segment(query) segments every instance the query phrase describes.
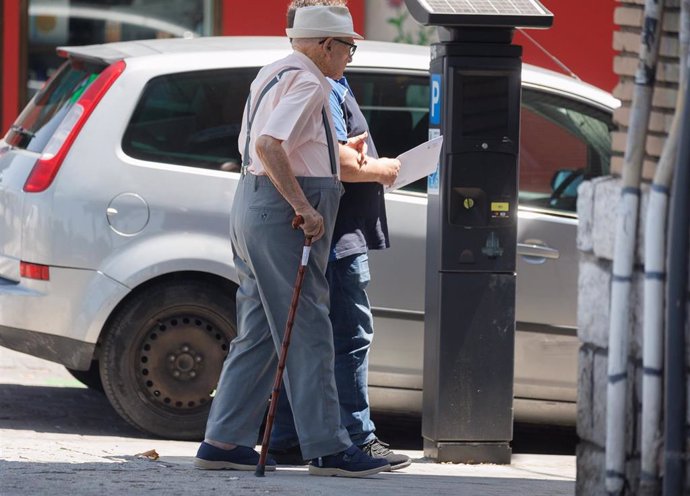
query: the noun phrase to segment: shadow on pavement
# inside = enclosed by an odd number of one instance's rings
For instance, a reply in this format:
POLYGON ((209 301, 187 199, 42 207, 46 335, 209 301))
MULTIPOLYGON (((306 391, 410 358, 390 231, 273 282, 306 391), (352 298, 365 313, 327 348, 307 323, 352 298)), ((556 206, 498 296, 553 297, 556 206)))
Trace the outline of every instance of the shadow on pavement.
MULTIPOLYGON (((120 436, 140 438, 149 437, 132 427, 119 417, 103 394, 89 389, 78 388, 18 385, 12 384, 0 384, 0 428, 11 429, 26 429, 42 432, 68 433, 85 435, 120 436)), ((577 438, 574 428, 557 427, 525 424, 516 424, 514 429, 513 452, 518 453, 574 455, 577 438)), ((389 443, 394 450, 423 450, 421 419, 409 416, 378 414, 374 412, 372 416, 377 427, 376 436, 389 443)))
MULTIPOLYGON (((514 425, 514 433, 512 445, 513 453, 532 454, 574 455, 578 439, 574 427, 553 426, 519 423, 514 425)), ((422 422, 420 418, 377 414, 373 412, 372 417, 376 425, 376 434, 382 440, 391 443, 391 449, 408 450, 423 450, 422 429, 422 422)))
POLYGON ((113 409, 104 394, 84 388, 33 386, 10 384, 0 384, 0 429, 24 429, 42 432, 109 436, 123 436, 139 438, 146 436, 122 420, 113 409))

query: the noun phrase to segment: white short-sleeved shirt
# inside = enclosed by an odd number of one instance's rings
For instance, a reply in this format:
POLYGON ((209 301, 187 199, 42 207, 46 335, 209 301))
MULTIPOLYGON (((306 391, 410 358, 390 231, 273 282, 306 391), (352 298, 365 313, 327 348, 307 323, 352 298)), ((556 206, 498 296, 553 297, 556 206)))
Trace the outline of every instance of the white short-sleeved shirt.
MULTIPOLYGON (((295 51, 290 55, 261 69, 251 86, 251 114, 261 91, 273 78, 285 68, 294 67, 298 69, 289 71, 282 75, 279 82, 269 90, 260 103, 251 128, 249 153, 250 157, 249 172, 256 175, 265 175, 265 168, 255 149, 255 144, 259 136, 266 135, 282 141, 282 145, 287 154, 295 176, 327 177, 332 176, 330 157, 322 113, 322 109, 326 108, 327 124, 331 130, 331 135, 335 137, 335 130, 328 101, 332 86, 318 68, 307 56, 295 51)), ((238 141, 239 150, 244 154, 246 140, 247 110, 245 105, 241 131, 238 141)), ((338 151, 334 149, 336 169, 339 176, 338 151)))

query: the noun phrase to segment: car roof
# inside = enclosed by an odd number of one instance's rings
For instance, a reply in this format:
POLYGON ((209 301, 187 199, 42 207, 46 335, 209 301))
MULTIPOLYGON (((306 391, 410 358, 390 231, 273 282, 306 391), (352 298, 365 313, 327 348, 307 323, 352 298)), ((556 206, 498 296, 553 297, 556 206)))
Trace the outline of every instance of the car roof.
MULTIPOLYGON (((67 46, 58 48, 58 53, 67 56, 109 64, 120 60, 153 63, 172 57, 179 59, 174 64, 178 67, 184 67, 184 62, 205 57, 217 59, 220 54, 232 52, 233 58, 224 61, 224 67, 262 66, 289 53, 290 45, 287 37, 253 36, 226 37, 175 38, 129 41, 83 46, 67 46)), ((387 42, 361 40, 357 42, 358 51, 348 69, 369 68, 428 71, 430 58, 430 47, 387 42)), ((523 64, 522 81, 527 86, 576 97, 609 110, 617 109, 621 103, 609 93, 572 77, 528 64, 523 64)))

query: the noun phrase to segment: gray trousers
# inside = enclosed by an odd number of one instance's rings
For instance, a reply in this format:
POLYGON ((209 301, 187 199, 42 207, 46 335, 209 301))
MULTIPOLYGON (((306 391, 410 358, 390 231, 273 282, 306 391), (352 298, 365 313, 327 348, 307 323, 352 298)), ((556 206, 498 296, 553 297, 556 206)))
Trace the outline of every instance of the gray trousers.
MULTIPOLYGON (((237 308, 238 336, 232 341, 221 375, 206 427, 206 439, 246 446, 255 446, 261 423, 270 396, 295 281, 304 242, 304 232, 290 227, 295 212, 266 177, 248 174, 240 180, 231 212, 231 239, 240 285, 236 298, 237 308)), ((293 327, 284 378, 285 389, 280 394, 286 394, 291 404, 303 457, 310 459, 340 452, 351 445, 348 433, 341 424, 337 391, 334 376, 334 355, 333 338, 329 316, 329 292, 325 275, 332 233, 342 189, 340 183, 333 178, 297 178, 310 202, 325 219, 326 235, 313 244, 293 327)))

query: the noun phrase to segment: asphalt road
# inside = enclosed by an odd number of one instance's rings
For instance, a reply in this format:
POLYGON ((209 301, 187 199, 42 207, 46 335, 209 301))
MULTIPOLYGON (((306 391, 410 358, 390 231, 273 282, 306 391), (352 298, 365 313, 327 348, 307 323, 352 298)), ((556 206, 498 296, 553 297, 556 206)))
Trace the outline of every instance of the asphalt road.
POLYGON ((252 474, 237 472, 204 472, 193 469, 190 464, 198 443, 150 439, 119 418, 103 394, 87 389, 58 365, 0 348, 0 493, 4 496, 20 495, 161 494, 200 494, 208 490, 213 494, 313 494, 317 495, 360 494, 394 494, 398 496, 426 493, 476 495, 495 494, 565 495, 574 493, 575 463, 574 451, 575 437, 572 431, 522 427, 516 429, 513 463, 509 466, 436 464, 422 456, 421 423, 418 419, 377 416, 378 434, 395 448, 412 456, 415 463, 405 470, 364 479, 319 478, 306 476, 304 468, 283 470, 258 480, 252 474), (153 448, 162 456, 156 463, 135 455, 153 448))

